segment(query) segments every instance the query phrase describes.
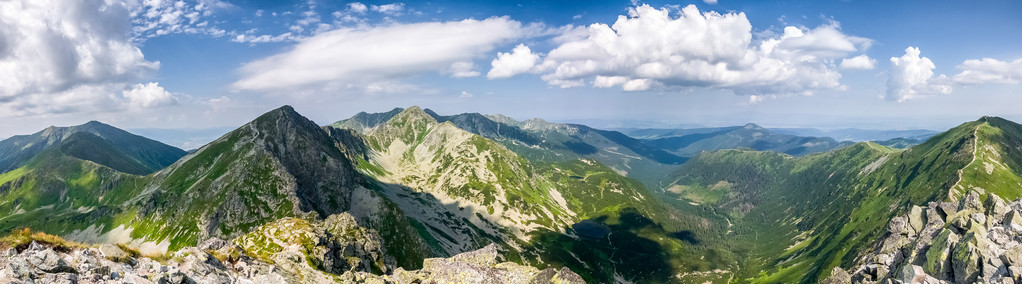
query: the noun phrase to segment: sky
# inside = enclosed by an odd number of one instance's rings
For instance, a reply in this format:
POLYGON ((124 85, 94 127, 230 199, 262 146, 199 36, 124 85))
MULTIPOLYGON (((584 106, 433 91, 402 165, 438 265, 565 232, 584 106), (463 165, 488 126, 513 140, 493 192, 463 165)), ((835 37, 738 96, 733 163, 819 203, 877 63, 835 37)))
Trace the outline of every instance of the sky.
POLYGON ((987 114, 1022 121, 1022 1, 729 1, 451 1, 395 2, 208 0, 0 0, 0 121, 0 137, 31 133, 51 125, 66 126, 97 120, 128 129, 231 129, 286 103, 321 125, 364 112, 379 112, 416 105, 444 114, 471 112, 506 115, 522 120, 535 117, 561 122, 582 122, 597 127, 686 127, 740 125, 751 122, 770 127, 791 127, 943 130, 987 114))

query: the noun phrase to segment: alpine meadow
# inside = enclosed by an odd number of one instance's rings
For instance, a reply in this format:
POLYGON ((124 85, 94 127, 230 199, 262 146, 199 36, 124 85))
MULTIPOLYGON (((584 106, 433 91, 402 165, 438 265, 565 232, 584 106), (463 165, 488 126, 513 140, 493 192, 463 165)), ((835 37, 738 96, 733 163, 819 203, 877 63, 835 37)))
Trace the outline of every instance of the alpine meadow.
POLYGON ((1022 123, 1022 2, 1009 0, 958 1, 788 0, 517 1, 135 0, 4 0, 0 2, 0 283, 521 283, 1022 283, 1022 123))

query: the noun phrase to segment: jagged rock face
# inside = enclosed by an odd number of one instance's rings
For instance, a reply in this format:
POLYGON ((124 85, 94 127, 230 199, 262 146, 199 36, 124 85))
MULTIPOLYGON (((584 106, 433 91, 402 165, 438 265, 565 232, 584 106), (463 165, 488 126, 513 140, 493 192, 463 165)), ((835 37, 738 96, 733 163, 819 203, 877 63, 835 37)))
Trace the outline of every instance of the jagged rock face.
POLYGON ((334 139, 314 123, 286 106, 270 112, 190 154, 171 166, 157 173, 145 187, 144 193, 137 202, 144 205, 138 216, 144 220, 135 233, 153 241, 169 241, 172 248, 193 244, 210 237, 234 238, 259 225, 286 216, 310 216, 322 218, 351 209, 351 200, 356 192, 365 192, 366 181, 354 168, 349 160, 334 143, 334 139))
POLYGON ((908 215, 892 218, 888 232, 875 251, 862 257, 850 276, 838 267, 828 279, 829 283, 848 283, 844 280, 856 283, 869 283, 889 281, 896 283, 1019 283, 1022 279, 1022 226, 1013 225, 1022 207, 1022 199, 1006 204, 998 195, 986 194, 984 203, 978 193, 974 191, 967 195, 957 204, 931 202, 926 208, 914 207, 908 215), (913 226, 906 223, 915 223, 917 219, 922 226, 913 226))

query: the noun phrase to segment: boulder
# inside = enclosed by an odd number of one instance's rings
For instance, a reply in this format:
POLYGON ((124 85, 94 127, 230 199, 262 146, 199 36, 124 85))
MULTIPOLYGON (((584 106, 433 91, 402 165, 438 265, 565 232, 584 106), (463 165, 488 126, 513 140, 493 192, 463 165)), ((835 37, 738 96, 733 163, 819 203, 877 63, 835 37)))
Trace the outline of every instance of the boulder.
POLYGON ((992 193, 988 193, 986 201, 984 205, 986 208, 986 214, 995 219, 999 221, 1004 214, 1009 210, 1007 205, 1002 198, 992 193))
POLYGON ((1022 231, 1022 214, 1019 214, 1019 211, 1013 210, 1007 213, 1004 219, 1003 223, 1006 228, 1012 231, 1017 233, 1022 231))
POLYGON ((50 248, 47 248, 43 250, 29 251, 23 255, 31 267, 38 272, 45 273, 74 273, 75 271, 62 257, 50 248))
POLYGON ((206 251, 213 251, 218 250, 230 244, 230 243, 222 239, 214 237, 207 240, 198 245, 198 249, 206 251))
POLYGON ((908 220, 909 224, 915 232, 922 232, 926 223, 926 219, 925 221, 926 216, 924 211, 922 207, 916 206, 912 206, 908 215, 908 220))
POLYGON ((958 205, 954 203, 950 202, 940 202, 937 208, 940 214, 942 214, 946 222, 947 222, 949 218, 957 213, 958 209, 958 205))
POLYGON ((958 283, 974 283, 979 279, 981 271, 980 262, 981 264, 980 248, 983 246, 978 244, 980 242, 975 233, 969 232, 964 236, 960 242, 956 244, 951 256, 951 261, 954 278, 953 280, 958 283))
POLYGON ((820 283, 823 284, 852 284, 852 279, 848 272, 843 269, 839 267, 834 267, 831 272, 830 276, 829 276, 820 283))
POLYGON ((919 266, 915 265, 905 265, 901 270, 899 280, 905 283, 923 283, 927 281, 927 278, 933 278, 933 277, 925 273, 923 268, 919 266))
POLYGON ((950 230, 944 229, 933 241, 925 255, 925 261, 923 266, 924 272, 942 280, 951 280, 951 275, 952 269, 950 255, 954 246, 959 240, 959 236, 950 230))
POLYGON ((126 259, 130 257, 130 255, 119 247, 115 245, 109 244, 100 245, 98 249, 102 256, 108 259, 118 261, 126 259))
POLYGON ((967 231, 970 227, 972 221, 971 214, 974 212, 968 211, 959 211, 948 218, 948 224, 961 231, 967 231))
POLYGON ((976 191, 970 191, 966 196, 966 197, 962 199, 958 207, 958 211, 968 210, 978 212, 985 212, 985 209, 982 203, 981 199, 979 195, 976 191))

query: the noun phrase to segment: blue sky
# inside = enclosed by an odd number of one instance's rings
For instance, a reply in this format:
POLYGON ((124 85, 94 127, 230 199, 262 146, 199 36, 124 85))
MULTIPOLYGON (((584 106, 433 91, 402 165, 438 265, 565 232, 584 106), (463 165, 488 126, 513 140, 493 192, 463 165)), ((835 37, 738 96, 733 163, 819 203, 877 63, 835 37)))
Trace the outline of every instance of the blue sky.
POLYGON ((600 127, 660 127, 737 125, 752 122, 771 127, 850 127, 884 129, 928 128, 942 130, 986 114, 1021 120, 1022 85, 1022 3, 1015 1, 746 1, 435 1, 424 2, 268 1, 136 1, 43 1, 15 0, 0 3, 0 87, 0 137, 29 133, 50 125, 72 125, 95 119, 125 128, 212 128, 239 125, 268 110, 287 103, 322 125, 365 111, 376 112, 418 104, 445 114, 466 112, 501 113, 520 119, 538 117, 554 121, 584 122, 600 127))

